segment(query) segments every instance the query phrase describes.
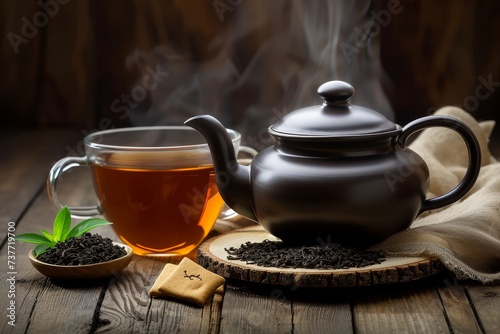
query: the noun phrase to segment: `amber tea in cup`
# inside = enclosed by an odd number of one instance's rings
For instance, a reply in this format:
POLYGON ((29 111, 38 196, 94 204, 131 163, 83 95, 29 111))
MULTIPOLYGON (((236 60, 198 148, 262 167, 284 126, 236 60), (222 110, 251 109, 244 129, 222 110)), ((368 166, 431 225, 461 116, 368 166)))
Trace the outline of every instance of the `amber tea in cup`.
MULTIPOLYGON (((95 192, 100 204, 90 208, 70 208, 73 215, 81 218, 101 214, 108 220, 113 223, 112 227, 122 241, 131 247, 136 255, 182 255, 187 254, 197 247, 211 230, 221 212, 224 203, 218 191, 209 148, 202 136, 196 130, 183 126, 164 126, 160 127, 143 127, 107 130, 91 134, 84 139, 86 157, 67 157, 54 164, 49 176, 49 196, 58 207, 62 207, 57 197, 56 186, 58 176, 71 167, 89 165, 95 192)), ((240 134, 232 130, 227 130, 237 152, 239 148, 240 134)))

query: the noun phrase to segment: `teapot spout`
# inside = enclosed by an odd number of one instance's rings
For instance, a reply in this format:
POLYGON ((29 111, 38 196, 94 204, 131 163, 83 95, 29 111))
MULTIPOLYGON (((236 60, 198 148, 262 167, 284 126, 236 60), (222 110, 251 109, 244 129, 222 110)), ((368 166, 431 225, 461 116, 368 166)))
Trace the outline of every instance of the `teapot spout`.
POLYGON ((205 139, 209 146, 215 170, 217 185, 221 196, 227 205, 240 215, 252 220, 257 221, 253 205, 250 172, 250 166, 245 166, 238 163, 232 141, 224 126, 215 118, 209 115, 200 115, 188 119, 184 124, 193 128, 199 132, 205 139))

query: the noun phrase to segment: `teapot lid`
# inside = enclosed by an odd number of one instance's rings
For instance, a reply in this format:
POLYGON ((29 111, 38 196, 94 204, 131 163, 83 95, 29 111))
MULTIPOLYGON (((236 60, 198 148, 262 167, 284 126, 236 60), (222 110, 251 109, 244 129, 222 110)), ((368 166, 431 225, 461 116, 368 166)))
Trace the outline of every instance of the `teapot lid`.
POLYGON ((310 139, 353 139, 357 138, 366 139, 383 136, 392 136, 401 130, 401 127, 392 122, 376 111, 360 106, 351 105, 348 100, 355 92, 354 88, 348 83, 341 81, 331 81, 325 83, 318 88, 318 94, 323 98, 324 102, 322 106, 315 106, 299 109, 288 114, 274 124, 270 126, 269 131, 272 135, 279 137, 310 139))

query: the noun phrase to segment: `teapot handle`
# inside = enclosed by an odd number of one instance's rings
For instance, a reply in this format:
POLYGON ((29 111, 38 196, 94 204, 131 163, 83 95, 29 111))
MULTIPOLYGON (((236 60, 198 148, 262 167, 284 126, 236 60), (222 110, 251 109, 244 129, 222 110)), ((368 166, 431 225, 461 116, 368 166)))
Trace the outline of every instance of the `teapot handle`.
POLYGON ((469 159, 466 174, 460 183, 454 188, 447 193, 434 198, 425 200, 419 212, 419 214, 425 211, 439 208, 450 204, 462 198, 473 186, 478 176, 481 165, 481 154, 479 145, 475 136, 471 129, 462 122, 452 117, 446 116, 426 116, 411 122, 405 126, 397 140, 399 147, 405 147, 409 136, 414 133, 428 127, 444 127, 449 128, 457 132, 465 142, 467 147, 469 159))

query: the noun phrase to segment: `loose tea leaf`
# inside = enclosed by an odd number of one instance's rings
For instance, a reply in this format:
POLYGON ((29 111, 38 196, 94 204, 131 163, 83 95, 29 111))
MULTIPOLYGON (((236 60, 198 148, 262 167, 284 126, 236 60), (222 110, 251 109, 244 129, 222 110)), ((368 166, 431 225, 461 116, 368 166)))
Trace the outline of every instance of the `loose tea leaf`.
POLYGON ((231 247, 225 249, 228 254, 227 260, 240 260, 250 264, 266 267, 289 268, 320 269, 339 269, 358 268, 380 263, 385 260, 385 255, 380 251, 365 250, 345 247, 339 244, 333 244, 309 246, 288 246, 279 241, 271 241, 266 239, 262 242, 255 243, 249 242, 242 244, 239 248, 231 247))
POLYGON ((97 234, 86 233, 77 237, 72 237, 63 242, 60 242, 37 257, 37 260, 47 263, 57 265, 84 265, 104 262, 119 258, 127 254, 124 248, 113 244, 111 239, 103 237, 97 234))
POLYGON ((19 241, 37 244, 34 250, 35 257, 37 257, 45 251, 53 247, 60 242, 62 242, 71 237, 76 237, 81 235, 98 226, 107 225, 112 223, 100 218, 90 218, 79 223, 70 230, 71 224, 71 215, 70 210, 66 207, 65 207, 59 211, 54 220, 53 233, 44 230, 40 230, 42 234, 28 233, 18 235, 14 238, 19 241))

